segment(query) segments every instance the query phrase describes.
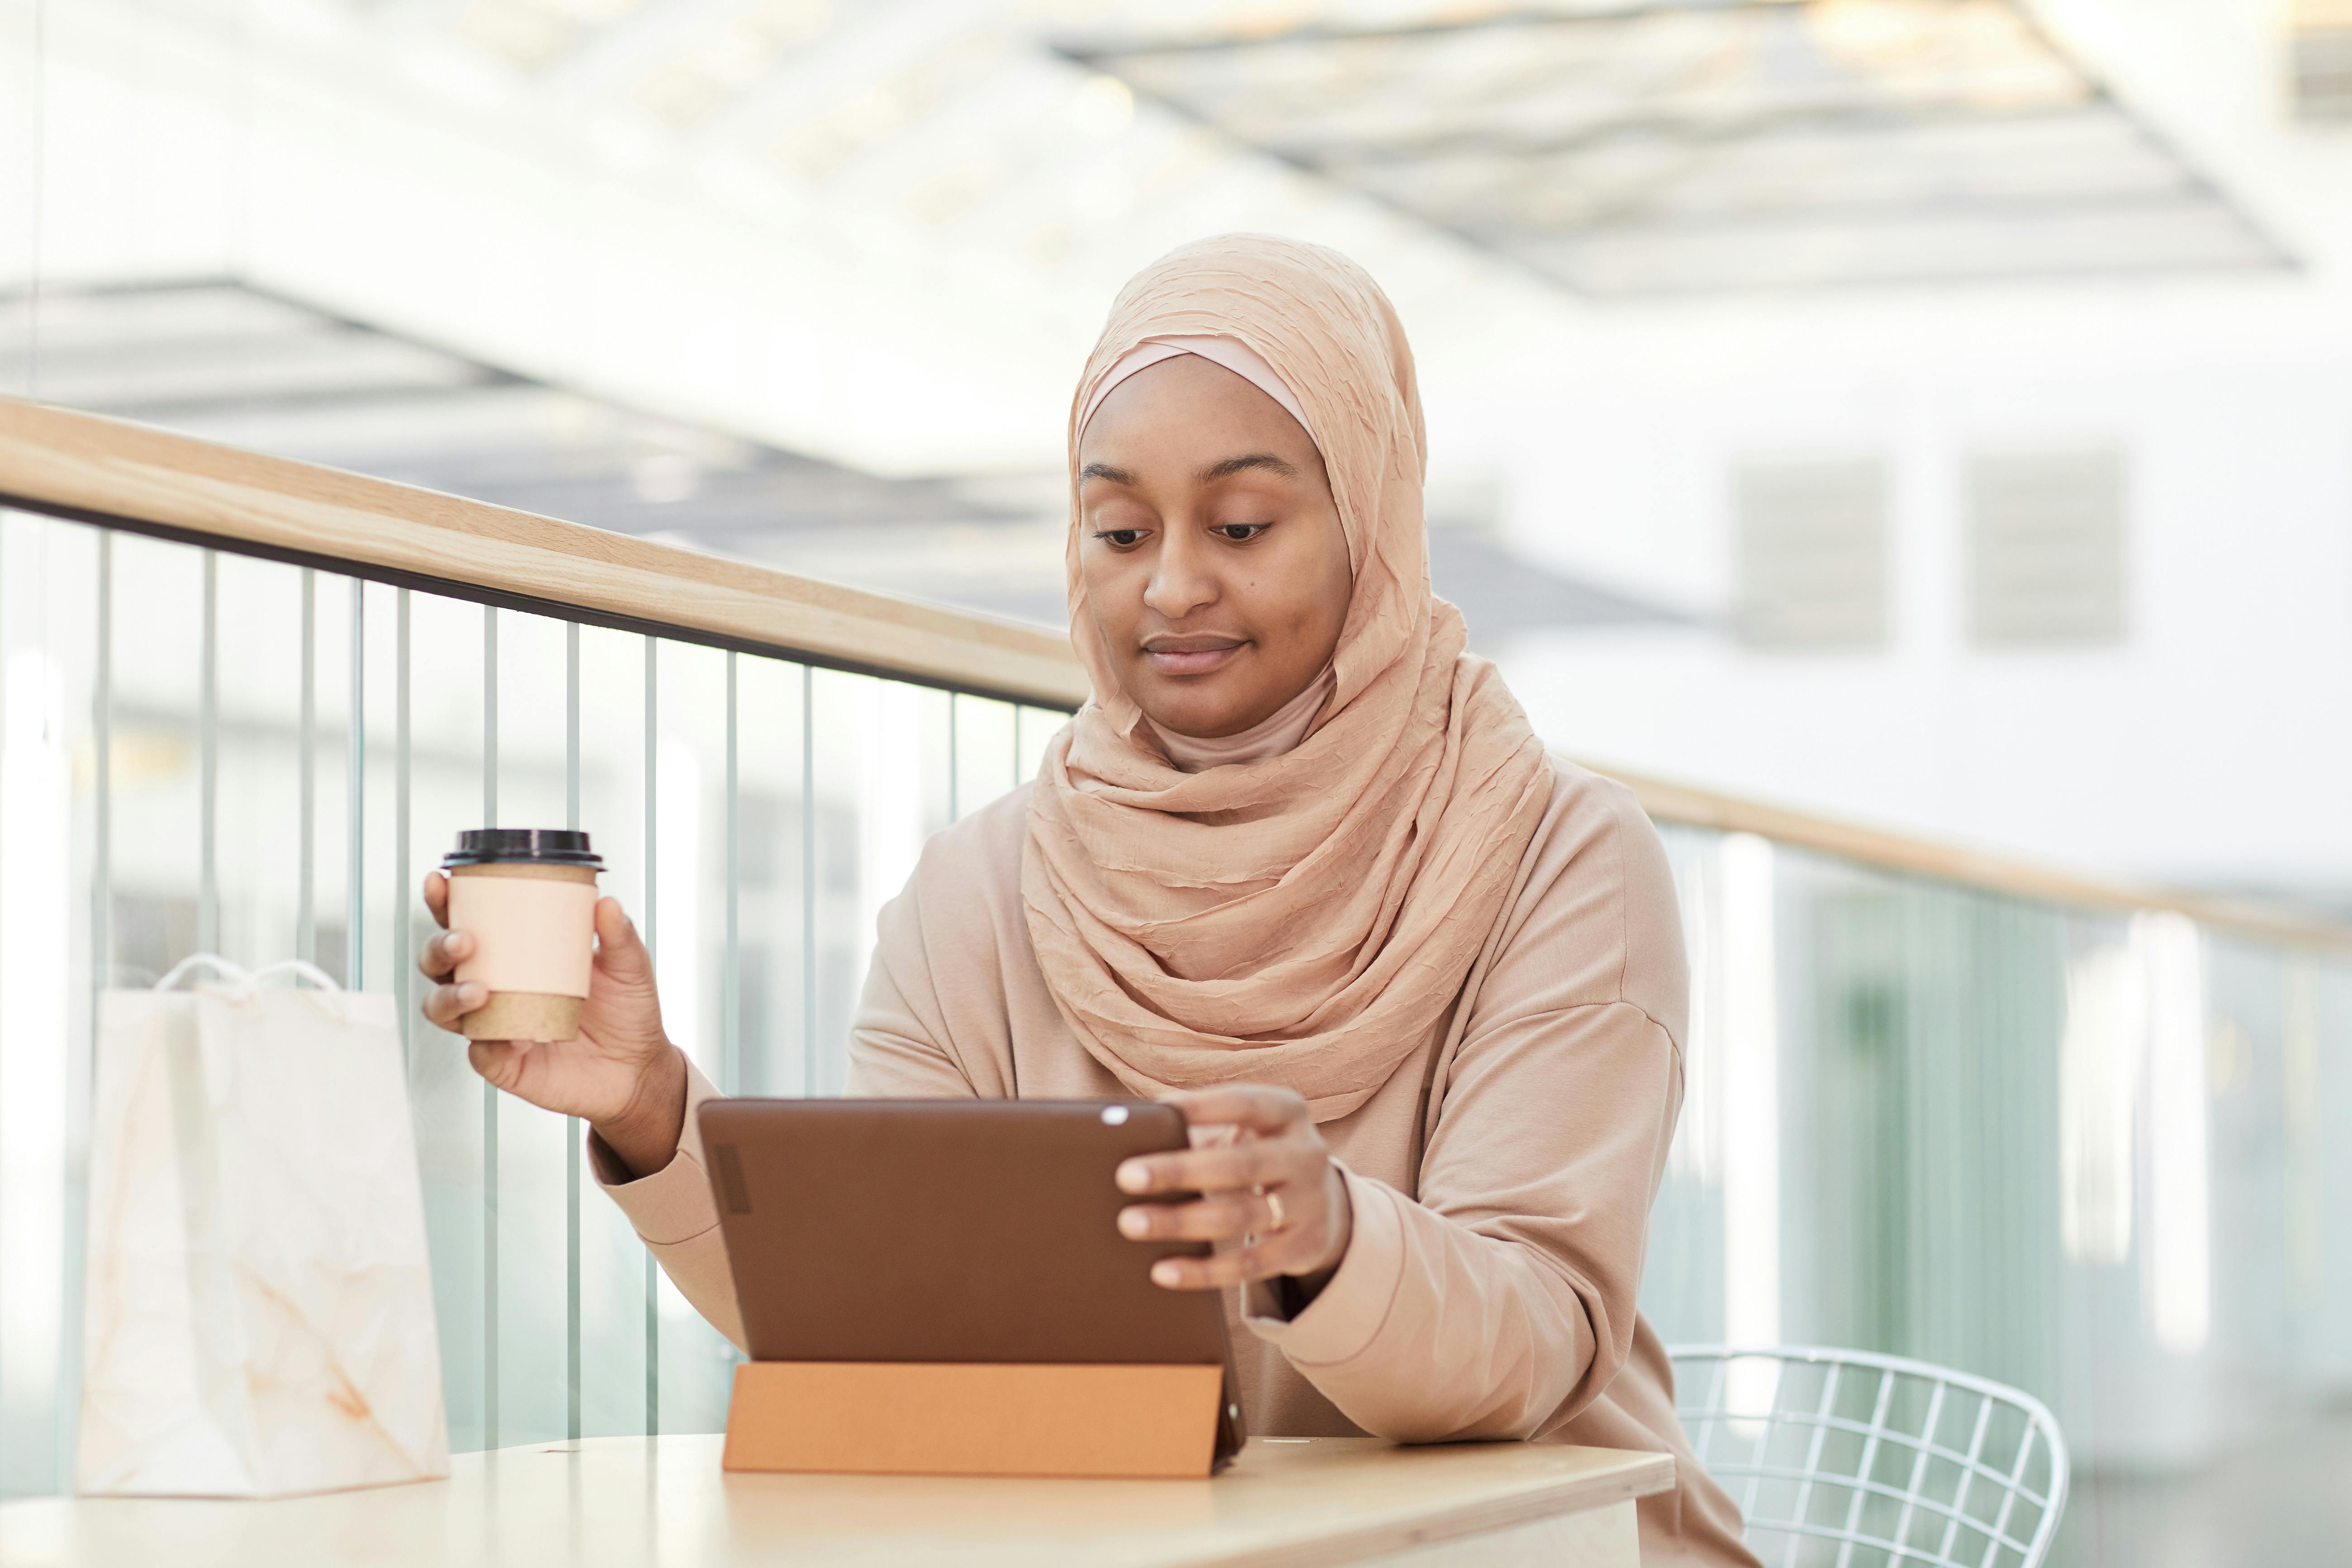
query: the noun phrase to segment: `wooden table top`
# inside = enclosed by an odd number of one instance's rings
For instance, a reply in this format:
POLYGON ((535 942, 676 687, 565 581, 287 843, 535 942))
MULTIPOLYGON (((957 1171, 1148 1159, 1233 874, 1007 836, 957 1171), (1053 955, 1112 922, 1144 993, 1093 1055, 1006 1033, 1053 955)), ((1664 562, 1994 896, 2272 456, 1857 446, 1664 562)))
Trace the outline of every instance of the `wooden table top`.
POLYGON ((531 1564, 535 1568, 719 1568, 740 1564, 973 1564, 1008 1568, 1188 1568, 1207 1564, 1298 1568, 1351 1563, 1405 1547, 1591 1510, 1672 1487, 1673 1459, 1659 1454, 1514 1442, 1401 1447, 1372 1438, 1255 1439, 1227 1473, 1211 1480, 1031 1479, 729 1474, 719 1468, 719 1436, 599 1438, 457 1456, 449 1480, 273 1501, 38 1499, 0 1505, 0 1566, 16 1568, 113 1568, 268 1564, 531 1564))

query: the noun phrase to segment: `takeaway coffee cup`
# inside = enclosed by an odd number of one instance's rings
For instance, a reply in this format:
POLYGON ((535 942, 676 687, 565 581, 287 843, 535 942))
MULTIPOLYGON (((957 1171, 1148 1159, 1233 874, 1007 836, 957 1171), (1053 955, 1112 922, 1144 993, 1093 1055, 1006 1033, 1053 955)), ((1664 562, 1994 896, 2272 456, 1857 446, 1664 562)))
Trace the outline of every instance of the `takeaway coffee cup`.
POLYGON ((457 967, 455 980, 478 982, 489 991, 488 1003, 460 1018, 461 1032, 469 1039, 567 1040, 575 1037, 590 983, 600 857, 590 852, 588 834, 574 830, 488 828, 461 831, 458 847, 442 862, 449 881, 447 915, 450 928, 472 934, 475 951, 457 967))

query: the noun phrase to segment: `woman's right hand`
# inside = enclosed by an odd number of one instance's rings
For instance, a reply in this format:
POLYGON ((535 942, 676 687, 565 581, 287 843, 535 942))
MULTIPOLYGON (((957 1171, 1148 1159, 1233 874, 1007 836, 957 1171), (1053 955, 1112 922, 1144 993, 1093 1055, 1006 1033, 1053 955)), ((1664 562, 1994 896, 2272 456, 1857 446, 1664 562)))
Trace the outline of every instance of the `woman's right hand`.
MULTIPOLYGON (((651 955, 616 899, 604 897, 594 909, 597 944, 578 1037, 562 1042, 469 1041, 468 1058, 475 1069, 493 1086, 546 1110, 583 1118, 631 1172, 640 1177, 666 1167, 675 1156, 683 1127, 687 1082, 684 1057, 664 1034, 651 955)), ((422 1003, 428 1022, 457 1034, 461 1016, 487 1003, 488 990, 478 982, 454 983, 454 971, 474 950, 474 937, 463 931, 447 931, 448 878, 436 869, 425 878, 424 902, 444 931, 426 942, 417 963, 433 985, 422 1003)))

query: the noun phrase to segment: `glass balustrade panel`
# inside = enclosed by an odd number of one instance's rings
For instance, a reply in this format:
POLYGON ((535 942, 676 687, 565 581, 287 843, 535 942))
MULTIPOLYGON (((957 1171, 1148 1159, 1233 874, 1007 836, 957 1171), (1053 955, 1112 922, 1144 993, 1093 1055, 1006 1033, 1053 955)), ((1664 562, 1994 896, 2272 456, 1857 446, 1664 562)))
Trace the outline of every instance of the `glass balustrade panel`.
MULTIPOLYGON (((0 516, 0 1495, 37 1495, 67 1487, 77 1404, 91 1024, 102 988, 145 985, 199 951, 250 965, 294 956, 400 1003, 453 1439, 459 1449, 597 1435, 711 1429, 721 1420, 734 1352, 666 1284, 582 1157, 579 1126, 486 1089, 457 1039, 421 1020, 415 956, 432 931, 419 881, 467 826, 583 826, 606 860, 604 880, 654 946, 671 1035, 729 1092, 835 1095, 879 910, 903 886, 927 837, 1031 777, 1063 715, 1034 707, 551 617, 19 512, 0 516)), ((1668 1342, 1827 1342, 1916 1355, 2021 1384, 2052 1402, 2084 1458, 2156 1463, 2255 1417, 2243 1388, 2320 1391, 2352 1375, 2352 1156, 2326 1130, 2352 1117, 2352 966, 2340 956, 2152 910, 2074 909, 1872 869, 1756 837, 1665 825, 1692 972, 1681 1112, 1654 1210, 1642 1303, 1668 1342)))

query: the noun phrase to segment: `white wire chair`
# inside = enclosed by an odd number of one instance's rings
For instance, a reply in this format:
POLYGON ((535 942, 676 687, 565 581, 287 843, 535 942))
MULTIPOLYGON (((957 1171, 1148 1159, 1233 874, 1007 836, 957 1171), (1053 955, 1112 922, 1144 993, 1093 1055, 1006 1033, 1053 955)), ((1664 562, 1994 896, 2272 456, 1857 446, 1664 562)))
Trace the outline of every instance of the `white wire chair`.
POLYGON ((1928 1363, 1860 1352, 1800 1347, 1760 1349, 1673 1346, 1678 1414, 1701 1461, 1742 1506, 1748 1544, 1766 1564, 1791 1568, 2042 1568, 2067 1500, 2068 1458, 2063 1435, 2044 1405, 2019 1390, 1928 1363))

